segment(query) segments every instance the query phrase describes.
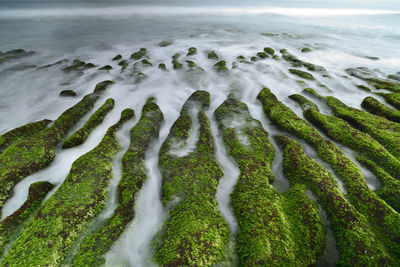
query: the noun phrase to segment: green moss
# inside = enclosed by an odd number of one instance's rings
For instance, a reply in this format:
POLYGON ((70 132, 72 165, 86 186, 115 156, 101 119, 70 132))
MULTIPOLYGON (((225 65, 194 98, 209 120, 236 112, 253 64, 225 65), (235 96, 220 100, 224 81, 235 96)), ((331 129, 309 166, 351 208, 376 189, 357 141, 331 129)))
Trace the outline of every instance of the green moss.
POLYGON ((229 71, 229 70, 226 65, 226 62, 223 60, 218 62, 214 65, 214 69, 218 72, 225 72, 229 71))
POLYGON ((18 59, 24 57, 30 56, 36 53, 33 51, 26 52, 25 50, 21 49, 14 49, 16 50, 11 50, 0 54, 0 64, 1 64, 8 61, 18 59))
POLYGON ((395 263, 385 248, 371 228, 366 218, 357 211, 344 197, 335 183, 333 178, 327 170, 310 157, 305 154, 301 146, 294 140, 282 135, 274 137, 282 147, 284 152, 283 159, 283 168, 284 172, 291 184, 304 184, 317 196, 318 200, 326 210, 329 218, 331 227, 334 231, 339 251, 340 257, 339 266, 389 266, 395 263))
POLYGON ((395 80, 400 82, 400 76, 399 72, 396 76, 396 74, 392 74, 388 75, 388 78, 391 79, 395 80))
POLYGON ((112 66, 108 65, 106 65, 102 67, 97 70, 104 70, 108 71, 112 69, 112 66))
POLYGON ((271 168, 271 163, 274 157, 274 150, 268 138, 268 134, 263 128, 259 122, 251 117, 246 105, 232 98, 228 98, 225 102, 218 107, 214 113, 219 125, 227 151, 236 161, 240 170, 240 175, 231 197, 231 203, 238 222, 237 245, 237 251, 239 258, 239 266, 276 266, 280 265, 293 266, 297 265, 302 266, 314 265, 318 254, 322 251, 324 244, 324 234, 316 205, 309 200, 305 194, 305 188, 292 188, 283 196, 269 184, 274 180, 271 168))
POLYGON ((303 96, 299 94, 293 94, 288 97, 298 103, 301 107, 303 111, 304 111, 311 108, 316 109, 318 112, 319 110, 319 109, 317 105, 303 96))
POLYGON ((85 63, 85 62, 78 59, 74 59, 76 60, 73 60, 73 64, 69 66, 62 69, 63 71, 67 73, 73 71, 81 71, 95 67, 95 65, 91 63, 85 63))
POLYGON ((383 89, 394 92, 400 92, 400 84, 396 82, 391 81, 382 79, 376 77, 373 72, 368 69, 360 67, 361 68, 352 68, 346 69, 346 72, 350 75, 356 77, 365 81, 377 89, 383 89))
POLYGON ((51 121, 51 120, 44 119, 44 120, 26 124, 24 125, 9 131, 1 135, 0 136, 0 153, 1 153, 9 146, 17 142, 28 138, 37 134, 47 128, 47 127, 51 121))
POLYGON ((197 67, 196 63, 190 60, 187 60, 186 62, 189 68, 193 68, 197 67))
POLYGON ((167 69, 165 63, 161 63, 158 65, 158 69, 165 71, 167 71, 167 69))
POLYGON ((187 54, 185 55, 187 56, 191 56, 197 54, 197 48, 195 47, 190 47, 187 54))
POLYGON ((225 252, 229 239, 229 229, 220 212, 215 198, 218 182, 222 175, 222 172, 214 157, 214 144, 209 122, 203 110, 209 106, 209 93, 202 91, 196 91, 186 102, 179 117, 173 125, 168 136, 160 150, 159 165, 162 176, 162 200, 164 204, 176 198, 176 204, 172 206, 169 216, 155 240, 155 259, 161 266, 210 266, 225 259, 225 252), (192 118, 189 114, 190 109, 195 109, 200 124, 199 135, 195 150, 182 157, 178 157, 170 153, 174 142, 178 140, 184 141, 188 138, 190 128, 193 127, 192 118))
POLYGON ((44 181, 45 182, 37 182, 30 185, 27 199, 21 207, 13 213, 0 222, 0 256, 2 256, 4 251, 5 246, 15 237, 21 232, 28 219, 32 217, 39 208, 43 200, 50 190, 53 189, 54 185, 48 182, 44 181))
POLYGON ((289 69, 289 72, 295 75, 296 75, 301 78, 311 80, 315 80, 315 78, 309 73, 296 69, 289 69))
POLYGON ((106 100, 106 102, 94 113, 93 113, 83 127, 82 127, 70 136, 65 140, 62 146, 62 148, 69 148, 77 146, 84 143, 90 134, 96 127, 102 123, 105 117, 108 113, 108 112, 112 110, 114 106, 114 99, 110 98, 106 100))
POLYGON ((301 52, 304 53, 310 52, 313 50, 309 49, 311 48, 305 47, 301 49, 301 52))
POLYGON ((357 85, 357 89, 358 88, 362 90, 367 92, 371 92, 372 91, 369 87, 362 85, 357 85))
POLYGON ((131 54, 130 58, 134 60, 138 60, 145 56, 147 52, 147 49, 145 48, 140 48, 138 51, 132 54, 131 54))
POLYGON ((254 62, 258 60, 259 59, 255 56, 253 56, 249 59, 254 62))
POLYGON ((400 111, 396 110, 393 110, 379 102, 378 100, 372 97, 366 97, 363 101, 361 105, 364 109, 373 114, 381 116, 386 118, 389 120, 396 122, 400 122, 400 111))
POLYGON ((325 97, 317 93, 314 89, 310 88, 306 88, 301 91, 305 94, 306 94, 321 100, 325 100, 325 97))
POLYGON ((275 52, 275 50, 270 47, 264 47, 264 52, 265 52, 270 55, 273 56, 275 52))
POLYGON ((84 238, 77 255, 73 262, 73 266, 100 266, 105 263, 103 256, 111 247, 114 242, 118 239, 135 216, 135 199, 138 193, 146 179, 145 162, 145 153, 149 146, 158 136, 163 119, 163 115, 158 106, 154 103, 152 99, 149 99, 143 108, 141 117, 137 124, 132 129, 130 134, 131 140, 130 146, 122 159, 122 176, 118 186, 118 205, 112 216, 97 230, 84 238))
POLYGON ((257 56, 262 59, 269 58, 268 54, 265 52, 259 52, 258 51, 257 56))
MULTIPOLYGON (((354 207, 370 221, 374 228, 376 233, 383 241, 392 255, 400 255, 400 215, 396 212, 373 192, 369 188, 359 167, 353 162, 335 145, 330 141, 326 139, 312 126, 300 118, 291 110, 276 98, 268 88, 264 88, 260 93, 258 97, 262 104, 264 111, 275 125, 299 138, 304 140, 314 148, 320 157, 332 167, 334 171, 343 182, 348 192, 346 196, 354 207)), ((315 111, 315 109, 308 109, 308 111, 315 111)))
POLYGON ((272 58, 275 60, 279 61, 280 59, 281 58, 277 55, 273 55, 272 58))
POLYGON ((77 93, 75 91, 71 90, 62 90, 59 94, 59 96, 64 97, 73 97, 77 96, 77 93))
POLYGON ((165 40, 163 41, 162 41, 158 44, 160 48, 161 47, 166 47, 172 45, 173 42, 169 40, 165 40))
POLYGON ((19 182, 29 175, 42 169, 52 162, 55 156, 55 147, 66 134, 68 130, 74 126, 94 105, 100 95, 112 82, 110 81, 105 81, 97 84, 93 93, 87 95, 78 103, 61 114, 59 118, 55 120, 53 125, 40 132, 40 133, 29 138, 15 143, 7 148, 0 156, 0 185, 0 208, 4 203, 9 197, 15 184, 19 182))
POLYGON ((216 51, 211 51, 210 53, 209 51, 207 58, 208 56, 208 59, 218 60, 219 57, 218 56, 215 52, 216 51))
POLYGON ((371 114, 365 111, 359 110, 348 106, 343 103, 338 99, 328 95, 327 99, 327 103, 332 109, 335 115, 345 120, 350 124, 360 130, 367 133, 371 136, 381 144, 391 153, 400 160, 400 125, 394 122, 388 120, 382 117, 371 114))
POLYGON ((120 54, 117 55, 111 60, 114 61, 122 59, 122 57, 120 54))
POLYGON ((394 176, 400 179, 400 161, 387 151, 382 145, 369 135, 352 127, 345 121, 339 118, 332 116, 322 114, 315 110, 306 110, 303 115, 312 123, 324 132, 328 136, 332 139, 343 144, 348 147, 371 159, 394 176))
POLYGON ((68 62, 68 59, 63 59, 61 60, 60 60, 56 62, 42 66, 37 68, 38 69, 45 69, 58 65, 63 64, 68 62))
POLYGON ((26 265, 26 259, 29 259, 29 263, 34 266, 55 266, 61 264, 66 254, 80 234, 83 232, 91 220, 102 210, 105 205, 105 199, 109 182, 112 176, 112 171, 113 161, 120 148, 116 135, 116 131, 120 128, 123 123, 133 117, 134 113, 130 108, 122 112, 120 120, 115 124, 109 128, 107 132, 99 144, 92 150, 77 159, 72 165, 70 172, 56 192, 44 203, 34 218, 31 219, 24 230, 12 246, 9 252, 4 258, 2 262, 3 266, 13 265, 18 266, 26 265))
POLYGON ((303 66, 307 68, 308 70, 313 71, 319 71, 323 72, 327 70, 324 67, 316 65, 311 63, 305 62, 299 59, 290 53, 285 49, 281 49, 280 51, 282 54, 282 58, 286 61, 290 63, 294 67, 299 67, 303 66))
POLYGON ((400 182, 391 176, 387 173, 374 162, 365 157, 357 156, 357 160, 365 166, 378 178, 380 182, 380 186, 376 191, 377 195, 384 200, 394 209, 398 212, 400 212, 400 182))
POLYGON ((388 103, 395 107, 399 110, 400 110, 400 94, 398 93, 377 93, 377 95, 379 95, 383 97, 387 103, 388 103))

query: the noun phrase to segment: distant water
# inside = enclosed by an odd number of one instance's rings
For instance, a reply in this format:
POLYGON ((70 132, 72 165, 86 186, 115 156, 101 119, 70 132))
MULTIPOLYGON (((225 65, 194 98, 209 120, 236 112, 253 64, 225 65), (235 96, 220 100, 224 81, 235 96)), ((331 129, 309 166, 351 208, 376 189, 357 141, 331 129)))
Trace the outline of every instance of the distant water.
MULTIPOLYGON (((116 99, 116 107, 107 118, 102 126, 98 127, 85 144, 68 151, 57 150, 55 162, 46 170, 30 176, 17 186, 15 194, 5 205, 3 215, 9 215, 25 201, 30 182, 48 180, 57 184, 62 183, 73 161, 98 143, 109 125, 117 120, 122 109, 131 106, 140 117, 140 111, 147 97, 155 95, 167 121, 160 135, 165 138, 183 103, 194 90, 200 89, 209 91, 211 95, 210 113, 225 100, 229 93, 235 93, 248 105, 253 116, 261 120, 271 134, 277 134, 278 130, 270 126, 263 115, 256 97, 262 86, 267 86, 286 104, 301 116, 301 109, 286 97, 293 93, 299 93, 302 89, 288 72, 289 63, 271 60, 232 70, 228 76, 222 77, 211 70, 214 63, 207 59, 206 53, 213 49, 231 66, 238 55, 253 56, 267 45, 278 51, 284 47, 303 60, 324 66, 334 79, 327 78, 316 74, 319 81, 333 90, 329 92, 314 81, 308 84, 322 94, 334 95, 347 104, 359 108, 361 102, 368 94, 355 88, 356 81, 344 78, 346 68, 363 66, 378 69, 387 74, 400 71, 400 1, 392 1, 172 1, 104 1, 42 1, 12 0, 0 2, 0 52, 18 48, 36 51, 35 55, 13 63, 0 65, 0 133, 26 123, 46 118, 53 119, 87 93, 92 91, 96 83, 106 79, 113 79, 116 83, 104 96, 116 99), (156 66, 163 61, 171 71, 163 72, 154 67, 141 69, 149 78, 137 84, 128 73, 120 74, 120 66, 110 60, 119 53, 125 58, 141 47, 147 47, 149 60, 156 66), (70 59, 78 58, 99 67, 108 64, 114 67, 110 72, 101 72, 92 69, 79 76, 62 73, 61 67, 54 67, 44 70, 37 70, 35 66, 42 66, 65 58, 70 59), (198 47, 199 53, 192 59, 207 72, 197 75, 172 71, 171 56, 176 53, 185 54, 190 46, 198 47), (64 89, 73 89, 79 94, 79 98, 60 98, 57 93, 64 89), (161 40, 173 43, 166 47, 159 47, 161 40), (301 47, 310 47, 313 52, 301 53, 301 47), (380 60, 370 60, 376 56, 380 60)), ((109 255, 111 264, 115 262, 130 264, 149 265, 148 259, 150 250, 148 246, 164 215, 159 198, 160 178, 158 172, 150 168, 157 166, 157 151, 150 150, 146 165, 150 177, 144 191, 152 193, 140 196, 139 218, 131 225, 128 232, 109 255), (145 201, 155 202, 156 209, 147 208, 145 201), (134 253, 127 244, 134 244, 134 253), (139 231, 141 240, 134 239, 139 231), (132 254, 142 258, 132 260, 132 254), (148 224, 153 217, 158 219, 148 224)), ((278 190, 283 191, 289 186, 283 175, 279 163, 275 162, 274 173, 278 190)), ((229 190, 220 187, 218 197, 223 214, 229 214, 229 190)), ((224 168, 235 166, 223 152, 221 139, 217 137, 218 159, 224 168)), ((334 251, 329 251, 324 260, 328 262, 331 255, 334 261, 337 256, 334 251)), ((232 181, 228 180, 221 183, 232 187, 232 181)), ((230 222, 235 225, 233 218, 226 218, 230 222)), ((237 170, 230 170, 233 174, 237 176, 237 170)))

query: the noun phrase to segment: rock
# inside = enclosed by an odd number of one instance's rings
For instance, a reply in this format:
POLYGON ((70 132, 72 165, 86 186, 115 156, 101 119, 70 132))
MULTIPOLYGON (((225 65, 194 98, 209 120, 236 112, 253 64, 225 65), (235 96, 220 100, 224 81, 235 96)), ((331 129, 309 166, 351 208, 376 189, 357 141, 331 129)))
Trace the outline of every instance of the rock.
POLYGON ((165 47, 169 46, 174 42, 170 41, 163 41, 158 44, 160 48, 161 47, 165 47))
POLYGON ((75 91, 71 90, 64 90, 62 91, 61 91, 59 95, 62 97, 73 97, 77 96, 77 93, 75 91))
POLYGON ((139 51, 136 52, 131 55, 130 58, 134 60, 138 60, 145 56, 147 52, 147 49, 145 48, 140 48, 139 51))
POLYGON ((269 58, 268 54, 265 52, 259 52, 258 51, 257 56, 262 59, 269 58))
POLYGON ((117 55, 112 59, 114 61, 119 60, 123 57, 119 54, 117 55))
POLYGON ((165 71, 167 71, 167 69, 165 63, 161 63, 158 65, 158 69, 165 71))
POLYGON ((271 56, 274 55, 275 51, 275 50, 270 47, 265 47, 264 49, 264 53, 265 52, 271 55, 271 56))
POLYGON ((310 52, 313 50, 309 49, 311 48, 305 47, 301 49, 301 52, 306 53, 306 52, 310 52))
POLYGON ((197 54, 197 48, 195 47, 190 47, 188 53, 187 52, 186 56, 191 56, 197 54))
POLYGON ((208 59, 218 60, 218 55, 213 51, 212 51, 208 53, 208 59))
POLYGON ((104 70, 108 71, 112 69, 112 66, 108 65, 106 65, 102 67, 97 70, 104 70))

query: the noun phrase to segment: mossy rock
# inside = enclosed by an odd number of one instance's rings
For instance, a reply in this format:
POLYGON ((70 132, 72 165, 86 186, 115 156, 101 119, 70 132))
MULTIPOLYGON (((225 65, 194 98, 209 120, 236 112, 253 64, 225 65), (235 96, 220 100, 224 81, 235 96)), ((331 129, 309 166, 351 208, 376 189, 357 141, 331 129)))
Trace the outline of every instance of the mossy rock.
POLYGON ((58 94, 62 97, 73 97, 77 96, 77 93, 75 91, 71 90, 64 90, 62 91, 58 94))
POLYGON ((289 72, 301 78, 309 80, 315 80, 315 78, 309 73, 296 69, 289 69, 289 72))
POLYGON ((147 52, 147 49, 145 48, 140 48, 138 51, 132 54, 131 54, 130 58, 134 60, 138 60, 145 56, 147 52))
MULTIPOLYGON (((336 174, 343 182, 347 190, 346 197, 357 210, 366 217, 373 227, 375 232, 379 238, 384 243, 391 255, 400 255, 400 215, 374 193, 368 186, 359 167, 353 162, 333 143, 325 138, 311 125, 300 118, 291 110, 276 98, 276 97, 268 88, 264 88, 257 97, 261 102, 266 115, 270 118, 272 122, 280 128, 299 138, 304 140, 317 151, 319 157, 330 165, 336 174)), ((306 112, 317 111, 314 109, 308 109, 306 112)), ((328 96, 328 102, 332 101, 328 96)), ((353 112, 351 116, 356 116, 353 112)))
POLYGON ((399 83, 400 81, 400 75, 392 74, 391 74, 387 76, 389 77, 387 78, 398 81, 399 83))
POLYGON ((150 60, 145 59, 144 59, 140 61, 143 66, 150 67, 154 65, 149 61, 150 60))
POLYGON ((119 54, 115 56, 112 60, 113 61, 121 60, 122 59, 122 55, 119 54))
POLYGON ((197 54, 197 48, 195 47, 190 47, 187 54, 185 55, 187 56, 191 56, 197 54))
POLYGON ((163 119, 163 115, 159 107, 154 103, 154 99, 150 98, 147 101, 142 110, 142 116, 136 125, 131 129, 130 136, 130 145, 122 159, 122 176, 118 185, 118 204, 112 216, 106 220, 102 226, 92 233, 85 237, 73 262, 73 266, 100 266, 104 264, 104 256, 110 249, 114 242, 122 235, 124 231, 135 216, 135 199, 147 178, 145 168, 145 154, 151 143, 157 139, 163 119))
POLYGON ((264 52, 272 56, 274 55, 275 51, 275 50, 270 47, 264 47, 264 52))
POLYGON ((162 146, 159 155, 159 165, 162 176, 162 200, 165 205, 174 198, 179 199, 172 207, 166 220, 161 230, 157 235, 154 241, 155 251, 154 257, 156 262, 163 266, 209 266, 225 260, 225 254, 229 238, 229 229, 220 212, 215 197, 219 180, 222 176, 222 172, 214 157, 215 148, 209 122, 203 110, 209 106, 209 93, 202 91, 196 91, 185 103, 180 115, 171 128, 168 136, 162 146), (193 119, 189 113, 192 109, 199 122, 199 134, 195 149, 184 156, 179 157, 171 153, 171 148, 176 141, 184 141, 188 138, 190 129, 193 125, 193 119))
POLYGON ((134 116, 134 112, 130 108, 122 111, 120 120, 115 124, 109 128, 107 132, 99 144, 92 150, 78 158, 72 165, 70 172, 58 189, 41 207, 35 217, 30 220, 24 230, 18 237, 11 247, 8 253, 3 259, 2 264, 20 266, 26 264, 26 259, 29 258, 29 263, 36 266, 52 266, 61 265, 67 253, 79 236, 85 229, 93 218, 98 215, 105 205, 105 200, 112 173, 113 162, 120 148, 117 138, 116 132, 123 124, 134 116), (21 253, 27 257, 20 257, 21 253))
POLYGON ((165 47, 169 46, 173 44, 173 41, 167 40, 163 40, 165 41, 161 41, 158 45, 160 47, 165 47))
POLYGON ((262 59, 269 58, 269 55, 265 52, 259 52, 258 51, 257 56, 262 59))
POLYGON ((391 109, 380 102, 376 99, 372 97, 367 97, 362 101, 361 105, 364 109, 373 114, 378 115, 384 117, 389 120, 396 122, 400 122, 400 111, 391 109))
POLYGON ((303 66, 307 68, 308 70, 313 71, 325 72, 326 70, 324 67, 316 65, 311 63, 305 62, 299 59, 290 53, 285 49, 281 49, 280 51, 282 54, 282 58, 286 61, 290 63, 294 67, 299 67, 303 66))
POLYGON ((301 47, 301 52, 304 53, 311 52, 312 50, 310 48, 306 47, 302 48, 301 47))
POLYGON ((45 119, 43 120, 26 124, 11 130, 1 135, 0 136, 0 153, 1 153, 9 146, 19 141, 30 138, 30 137, 35 135, 47 128, 47 126, 53 121, 45 119))
POLYGON ((305 194, 305 187, 293 187, 283 196, 269 184, 274 180, 271 168, 271 164, 274 157, 274 149, 268 138, 268 134, 263 128, 260 122, 252 118, 245 104, 230 97, 217 108, 214 113, 223 136, 224 143, 230 156, 234 158, 240 170, 240 175, 231 196, 231 203, 238 222, 238 232, 236 237, 239 260, 239 266, 277 266, 284 261, 287 266, 306 266, 316 264, 317 257, 321 252, 325 243, 322 224, 316 204, 309 200, 305 194))
POLYGON ((229 70, 226 65, 226 62, 222 60, 222 61, 217 62, 213 67, 217 72, 225 72, 229 71, 229 70))
POLYGON ((299 94, 292 94, 294 95, 290 95, 289 98, 298 103, 301 107, 303 111, 307 111, 305 110, 312 108, 317 110, 318 112, 319 110, 319 109, 317 105, 303 96, 299 94))
POLYGON ((86 123, 78 130, 66 139, 62 145, 62 149, 74 147, 84 143, 90 134, 96 127, 102 123, 105 117, 113 108, 115 103, 113 99, 109 97, 105 102, 96 112, 92 114, 86 123))
POLYGON ((167 71, 167 69, 165 63, 161 63, 158 65, 158 69, 165 71, 167 71))
POLYGON ((371 92, 372 91, 369 87, 362 85, 357 85, 357 89, 358 88, 362 90, 367 92, 371 92))
POLYGON ((310 157, 305 154, 301 146, 294 140, 282 135, 274 137, 283 149, 283 168, 285 175, 289 180, 291 184, 305 184, 316 196, 327 212, 331 227, 334 231, 339 250, 340 258, 338 265, 343 266, 349 265, 366 266, 371 264, 376 265, 390 266, 396 262, 386 250, 384 245, 380 241, 379 235, 376 235, 371 228, 367 219, 352 206, 341 193, 330 173, 322 166, 310 157))
POLYGON ((378 89, 384 89, 393 92, 400 92, 400 83, 395 82, 388 80, 378 78, 375 74, 375 72, 367 68, 363 67, 359 67, 357 68, 349 68, 344 71, 350 75, 356 77, 365 81, 375 88, 378 89))
POLYGON ((40 182, 36 182, 31 184, 29 188, 28 196, 26 200, 22 206, 13 213, 0 222, 0 256, 3 256, 5 246, 10 242, 12 237, 18 235, 22 231, 28 220, 34 216, 40 207, 43 201, 46 196, 54 187, 54 185, 46 181, 42 181, 40 182))
POLYGON ((6 148, 0 156, 0 184, 3 184, 0 188, 0 209, 4 203, 10 196, 15 185, 27 176, 44 168, 52 162, 55 156, 55 150, 56 146, 66 134, 94 105, 97 100, 100 96, 112 82, 110 81, 105 81, 96 85, 94 92, 85 96, 82 100, 61 114, 58 119, 54 121, 53 125, 45 129, 32 137, 19 141, 6 148))
POLYGON ((103 70, 108 71, 114 68, 111 67, 113 66, 107 65, 106 65, 102 67, 97 70, 103 70))
POLYGON ((216 55, 215 51, 212 51, 208 53, 208 56, 207 54, 208 59, 218 60, 219 58, 217 54, 216 55))
POLYGON ((35 54, 35 52, 34 51, 30 51, 28 52, 22 49, 14 49, 16 50, 11 50, 0 54, 0 64, 1 64, 8 61, 18 59, 24 57, 30 56, 35 54))
POLYGON ((253 62, 258 61, 258 57, 254 56, 253 56, 249 59, 253 62))
POLYGON ((51 64, 46 65, 36 68, 39 69, 46 69, 57 65, 64 64, 68 62, 68 59, 63 59, 61 60, 60 60, 51 64))

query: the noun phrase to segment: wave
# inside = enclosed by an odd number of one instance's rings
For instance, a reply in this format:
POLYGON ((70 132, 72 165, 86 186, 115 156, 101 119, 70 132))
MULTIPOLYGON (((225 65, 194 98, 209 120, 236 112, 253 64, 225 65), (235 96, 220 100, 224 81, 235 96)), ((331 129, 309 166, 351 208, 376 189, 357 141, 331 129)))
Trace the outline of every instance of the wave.
POLYGON ((187 16, 222 15, 227 16, 256 15, 271 14, 295 17, 326 17, 347 16, 370 15, 377 15, 400 14, 400 11, 386 10, 360 9, 339 9, 317 8, 295 8, 273 7, 232 8, 206 7, 183 7, 149 6, 126 6, 124 7, 110 7, 88 8, 74 8, 52 9, 16 9, 0 10, 0 19, 23 19, 46 18, 60 18, 101 17, 110 19, 114 18, 119 20, 121 17, 144 16, 187 16))

